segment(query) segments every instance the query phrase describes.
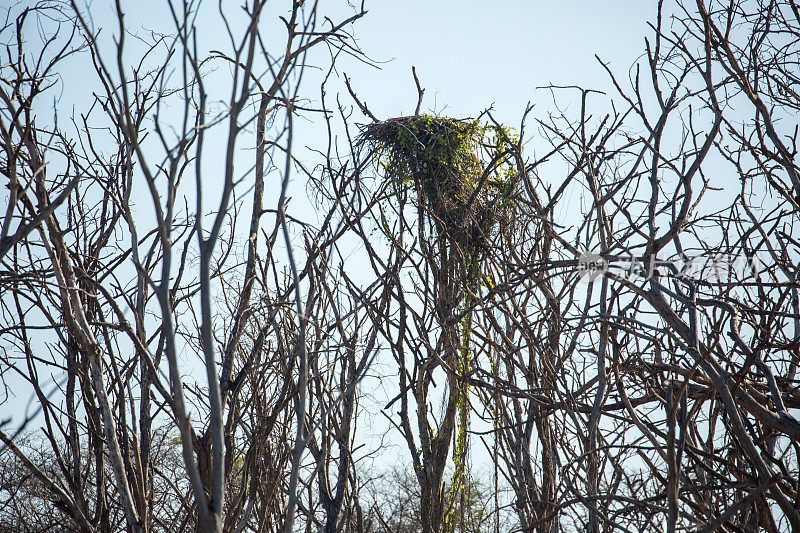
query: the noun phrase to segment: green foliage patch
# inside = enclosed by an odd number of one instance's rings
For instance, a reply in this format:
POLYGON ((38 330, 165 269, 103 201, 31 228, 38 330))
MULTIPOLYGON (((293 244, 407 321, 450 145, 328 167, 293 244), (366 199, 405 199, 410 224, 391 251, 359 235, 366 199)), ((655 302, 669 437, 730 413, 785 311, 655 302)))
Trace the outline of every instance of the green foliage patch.
POLYGON ((478 119, 464 120, 426 115, 415 115, 374 123, 363 128, 360 139, 374 148, 379 166, 397 188, 412 187, 417 193, 418 201, 432 216, 438 230, 459 244, 474 248, 483 246, 491 232, 500 224, 508 222, 511 218, 513 207, 512 199, 517 186, 517 172, 512 149, 517 140, 513 132, 501 126, 481 123, 478 119))

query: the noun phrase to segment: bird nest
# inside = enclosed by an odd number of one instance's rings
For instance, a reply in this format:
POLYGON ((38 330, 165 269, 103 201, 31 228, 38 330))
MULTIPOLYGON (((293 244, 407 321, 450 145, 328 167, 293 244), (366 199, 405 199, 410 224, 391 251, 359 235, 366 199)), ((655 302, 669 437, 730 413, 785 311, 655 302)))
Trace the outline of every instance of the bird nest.
POLYGON ((510 134, 499 126, 482 125, 478 120, 463 120, 425 115, 395 118, 363 126, 359 139, 361 143, 372 147, 375 151, 379 165, 396 186, 413 188, 419 206, 431 215, 438 232, 462 246, 473 248, 483 247, 494 228, 511 220, 513 208, 512 196, 516 188, 517 176, 510 157, 510 134))

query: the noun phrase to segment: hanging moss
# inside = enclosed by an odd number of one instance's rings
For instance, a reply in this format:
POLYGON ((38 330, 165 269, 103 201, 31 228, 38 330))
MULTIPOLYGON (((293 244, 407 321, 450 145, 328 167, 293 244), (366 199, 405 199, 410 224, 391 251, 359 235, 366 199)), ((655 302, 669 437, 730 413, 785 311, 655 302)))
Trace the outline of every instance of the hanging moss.
POLYGON ((380 165, 388 178, 398 187, 413 186, 418 193, 421 206, 429 211, 439 229, 453 241, 471 248, 482 248, 495 227, 511 219, 512 204, 511 200, 516 186, 516 173, 510 157, 510 144, 513 134, 497 126, 481 124, 478 120, 463 120, 426 115, 395 118, 363 127, 360 140, 374 147, 380 165))

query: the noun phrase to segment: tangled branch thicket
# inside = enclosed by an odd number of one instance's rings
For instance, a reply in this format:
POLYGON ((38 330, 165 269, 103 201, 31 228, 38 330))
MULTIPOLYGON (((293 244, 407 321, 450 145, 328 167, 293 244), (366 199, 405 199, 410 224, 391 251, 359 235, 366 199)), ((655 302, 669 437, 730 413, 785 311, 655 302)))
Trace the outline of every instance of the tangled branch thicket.
POLYGON ((800 103, 800 6, 793 0, 659 0, 640 59, 623 75, 602 61, 607 89, 555 85, 537 90, 514 131, 500 125, 490 109, 467 120, 423 114, 423 86, 412 69, 419 96, 414 115, 381 121, 359 96, 365 81, 336 78, 347 58, 370 62, 353 37, 366 10, 342 2, 346 14, 324 11, 323 3, 249 1, 236 13, 227 3, 153 2, 146 14, 115 3, 114 36, 107 36, 77 2, 20 2, 6 9, 0 31, 0 173, 5 180, 0 238, 0 531, 407 532, 800 531, 800 167, 797 162, 800 103), (328 137, 304 151, 308 124, 328 137))

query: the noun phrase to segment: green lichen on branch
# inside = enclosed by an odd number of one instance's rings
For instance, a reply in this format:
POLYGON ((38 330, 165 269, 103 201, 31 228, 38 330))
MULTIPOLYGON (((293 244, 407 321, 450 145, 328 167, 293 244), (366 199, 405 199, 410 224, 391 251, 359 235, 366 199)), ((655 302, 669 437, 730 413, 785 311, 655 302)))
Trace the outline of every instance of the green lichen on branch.
POLYGON ((516 188, 517 176, 513 154, 515 135, 501 126, 482 123, 478 120, 464 120, 426 115, 418 115, 391 119, 367 125, 362 130, 360 141, 373 147, 379 164, 385 175, 396 187, 414 187, 420 206, 430 214, 438 230, 462 247, 475 248, 484 247, 493 229, 510 221, 513 207, 512 198, 516 188))

